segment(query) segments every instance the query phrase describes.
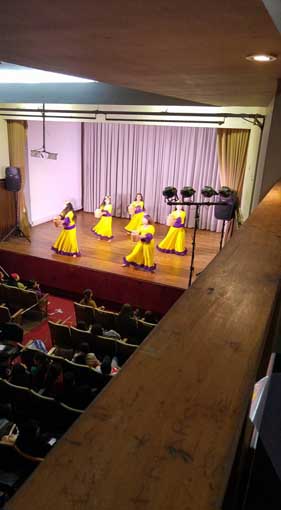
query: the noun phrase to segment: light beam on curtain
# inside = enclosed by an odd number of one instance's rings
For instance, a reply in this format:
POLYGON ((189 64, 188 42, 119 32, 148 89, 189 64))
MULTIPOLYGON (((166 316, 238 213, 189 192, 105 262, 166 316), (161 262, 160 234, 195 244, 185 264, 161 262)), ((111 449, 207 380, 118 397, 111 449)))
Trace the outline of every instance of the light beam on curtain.
POLYGON ((24 191, 25 179, 25 154, 27 138, 26 135, 27 125, 26 121, 16 120, 8 120, 7 122, 10 165, 20 168, 21 178, 21 189, 18 193, 18 206, 19 224, 20 228, 26 237, 30 238, 30 226, 26 207, 24 191))
MULTIPOLYGON (((206 128, 122 124, 86 123, 83 127, 84 131, 83 142, 83 173, 84 191, 83 206, 85 211, 93 212, 105 194, 111 193, 114 210, 114 215, 120 217, 128 217, 127 207, 138 191, 144 194, 146 211, 158 222, 165 223, 167 215, 171 210, 164 202, 162 191, 166 186, 173 185, 179 190, 185 186, 191 186, 198 191, 194 199, 201 200, 200 190, 205 185, 210 185, 217 189, 220 185, 216 144, 216 129, 206 128)), ((214 207, 201 207, 200 228, 219 231, 220 223, 214 217, 214 207)), ((188 208, 188 226, 194 227, 194 208, 188 208)))
MULTIPOLYGON (((217 146, 221 186, 227 186, 237 192, 239 201, 240 202, 242 193, 246 164, 250 133, 250 130, 232 129, 217 129, 217 146)), ((237 222, 233 219, 228 225, 225 235, 224 241, 229 239, 233 230, 234 226, 237 226, 237 222)))

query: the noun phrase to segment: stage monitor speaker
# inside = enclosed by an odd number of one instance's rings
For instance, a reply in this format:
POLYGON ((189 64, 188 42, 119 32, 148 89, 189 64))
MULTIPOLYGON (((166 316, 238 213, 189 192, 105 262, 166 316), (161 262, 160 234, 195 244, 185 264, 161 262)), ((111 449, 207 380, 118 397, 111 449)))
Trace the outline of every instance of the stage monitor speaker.
POLYGON ((12 192, 16 192, 20 191, 21 187, 21 176, 20 169, 17 167, 7 167, 5 170, 5 186, 7 190, 12 192))
POLYGON ((238 204, 238 201, 236 195, 231 195, 228 197, 224 197, 220 196, 219 199, 220 203, 222 203, 225 205, 216 204, 214 212, 215 218, 219 220, 228 221, 232 220, 235 216, 235 212, 237 208, 238 204))

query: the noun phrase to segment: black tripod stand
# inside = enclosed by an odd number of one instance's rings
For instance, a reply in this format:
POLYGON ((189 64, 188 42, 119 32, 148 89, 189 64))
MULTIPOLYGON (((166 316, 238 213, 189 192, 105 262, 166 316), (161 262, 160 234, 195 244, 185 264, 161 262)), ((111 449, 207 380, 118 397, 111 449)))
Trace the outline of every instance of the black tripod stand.
POLYGON ((224 237, 225 227, 226 220, 223 220, 221 235, 220 240, 220 245, 219 249, 221 252, 223 245, 223 241, 224 237))
MULTIPOLYGON (((182 206, 195 207, 195 221, 193 233, 192 244, 191 263, 190 261, 189 278, 188 287, 192 286, 192 281, 194 270, 195 249, 196 247, 196 235, 199 227, 200 213, 200 207, 203 206, 208 206, 208 207, 217 205, 221 205, 225 206, 226 204, 222 202, 210 201, 197 202, 191 201, 193 200, 188 201, 168 200, 167 204, 170 206, 180 205, 182 206)), ((223 238, 224 234, 225 222, 223 222, 223 230, 220 243, 220 249, 222 248, 223 238)))
POLYGON ((29 241, 30 243, 31 241, 30 240, 24 233, 21 229, 19 223, 19 216, 18 197, 18 192, 15 192, 15 204, 16 220, 16 224, 0 241, 1 242, 7 241, 11 236, 19 237, 23 237, 29 241))
POLYGON ((192 249, 190 266, 189 275, 189 281, 188 286, 190 287, 192 284, 192 280, 194 269, 195 248, 196 242, 196 237, 197 231, 199 227, 200 210, 200 206, 197 202, 195 212, 195 221, 193 233, 192 244, 192 249))

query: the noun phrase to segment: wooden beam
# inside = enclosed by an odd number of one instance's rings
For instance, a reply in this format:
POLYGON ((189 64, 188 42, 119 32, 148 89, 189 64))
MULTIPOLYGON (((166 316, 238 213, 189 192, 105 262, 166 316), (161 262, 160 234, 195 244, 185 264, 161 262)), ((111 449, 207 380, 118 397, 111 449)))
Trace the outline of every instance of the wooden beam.
POLYGON ((7 505, 7 510, 20 510, 32 506, 34 510, 48 510, 56 508, 63 510, 108 510, 114 507, 130 510, 146 509, 153 510, 203 510, 220 509, 257 372, 268 338, 268 333, 279 292, 281 268, 281 182, 270 192, 244 225, 190 288, 181 297, 119 374, 63 438, 31 478, 7 505))

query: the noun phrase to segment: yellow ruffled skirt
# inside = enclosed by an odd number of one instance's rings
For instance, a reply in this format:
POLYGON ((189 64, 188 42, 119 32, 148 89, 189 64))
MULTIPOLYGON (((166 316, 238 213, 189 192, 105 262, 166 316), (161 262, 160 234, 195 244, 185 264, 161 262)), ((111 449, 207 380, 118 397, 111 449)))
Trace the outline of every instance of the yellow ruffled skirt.
POLYGON ((92 229, 93 233, 98 237, 103 240, 110 240, 113 238, 112 231, 112 217, 110 216, 102 216, 98 223, 92 229))
POLYGON ((71 256, 80 256, 81 254, 79 250, 77 240, 76 227, 69 230, 66 229, 62 229, 57 239, 53 245, 52 250, 58 254, 62 255, 71 256))
POLYGON ((131 232, 136 230, 138 231, 142 225, 142 220, 144 216, 145 212, 143 211, 144 212, 137 213, 132 216, 128 224, 124 227, 126 231, 131 232))
POLYGON ((167 253, 183 256, 187 254, 187 248, 185 247, 186 239, 185 228, 178 228, 171 226, 169 229, 167 234, 163 240, 159 244, 157 247, 158 250, 162 252, 167 253))
POLYGON ((123 261, 125 265, 129 266, 130 265, 148 271, 155 271, 156 265, 154 262, 154 238, 149 243, 138 241, 134 248, 128 256, 124 257, 123 261))

